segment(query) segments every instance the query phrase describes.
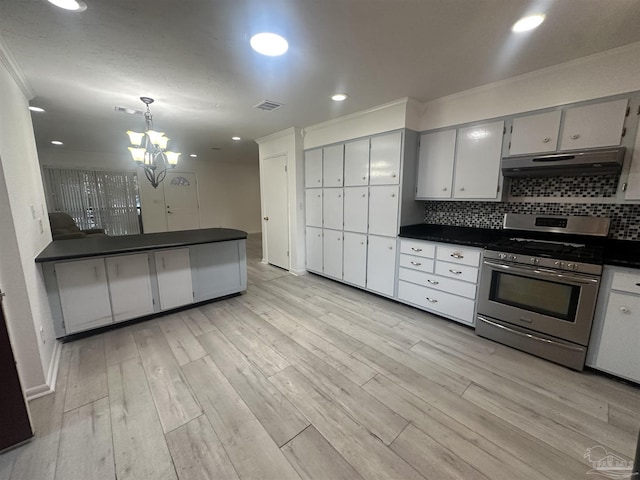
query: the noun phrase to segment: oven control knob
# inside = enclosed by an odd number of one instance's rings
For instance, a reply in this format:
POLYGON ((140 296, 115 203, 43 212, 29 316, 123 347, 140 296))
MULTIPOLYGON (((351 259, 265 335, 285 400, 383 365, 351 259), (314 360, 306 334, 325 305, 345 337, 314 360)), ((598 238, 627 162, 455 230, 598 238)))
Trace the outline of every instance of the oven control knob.
POLYGON ((503 253, 499 253, 498 256, 499 259, 504 260, 507 256, 507 255, 503 253))
POLYGON ((535 257, 532 257, 530 260, 531 264, 534 265, 538 265, 539 261, 539 259, 535 257))
POLYGON ((578 268, 578 264, 571 263, 567 263, 566 266, 567 269, 573 270, 577 270, 578 268))
POLYGON ((513 255, 509 255, 507 259, 513 261, 517 260, 517 256, 513 255))
POLYGON ((560 268, 564 268, 564 262, 559 261, 555 261, 554 264, 556 267, 560 268))

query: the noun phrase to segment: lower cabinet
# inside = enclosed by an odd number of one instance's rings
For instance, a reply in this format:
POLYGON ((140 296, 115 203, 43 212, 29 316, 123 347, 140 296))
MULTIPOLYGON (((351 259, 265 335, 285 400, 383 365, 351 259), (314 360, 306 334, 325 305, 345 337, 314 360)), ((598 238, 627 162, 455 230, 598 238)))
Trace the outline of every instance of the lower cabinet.
POLYGON ((337 230, 323 229, 323 273, 326 275, 335 279, 342 280, 343 262, 343 232, 337 230))
POLYGON ((372 291, 388 296, 393 297, 395 288, 396 252, 396 238, 370 235, 368 239, 367 270, 367 275, 366 288, 372 291))
POLYGON ((118 322, 146 315, 153 313, 154 309, 148 254, 140 254, 126 255, 106 258, 106 263, 113 321, 118 322))
POLYGON ((190 267, 193 289, 193 301, 199 302, 238 292, 246 288, 246 240, 209 244, 202 244, 189 247, 190 261, 190 267))
POLYGON ((192 303, 194 295, 192 285, 192 280, 190 268, 189 248, 175 249, 158 251, 154 253, 157 275, 158 286, 160 305, 160 310, 167 310, 192 303))
POLYGON ((306 247, 306 269, 316 273, 323 273, 323 237, 321 228, 311 227, 306 227, 306 237, 305 241, 306 247))
POLYGON ((367 234, 344 232, 343 249, 343 280, 349 283, 363 288, 366 286, 367 262, 367 234))

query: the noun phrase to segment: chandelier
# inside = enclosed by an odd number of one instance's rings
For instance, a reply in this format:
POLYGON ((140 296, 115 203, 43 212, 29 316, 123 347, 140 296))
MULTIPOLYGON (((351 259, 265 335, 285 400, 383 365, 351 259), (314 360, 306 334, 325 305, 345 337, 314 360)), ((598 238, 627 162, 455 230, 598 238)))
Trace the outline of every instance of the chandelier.
POLYGON ((153 122, 150 110, 149 105, 154 102, 154 98, 144 97, 139 98, 146 106, 146 111, 144 115, 146 126, 146 131, 142 133, 131 131, 126 131, 132 145, 128 149, 137 165, 143 168, 146 176, 150 182, 154 189, 164 180, 168 169, 173 169, 177 165, 178 159, 181 154, 166 150, 169 138, 165 136, 163 132, 153 130, 153 122))

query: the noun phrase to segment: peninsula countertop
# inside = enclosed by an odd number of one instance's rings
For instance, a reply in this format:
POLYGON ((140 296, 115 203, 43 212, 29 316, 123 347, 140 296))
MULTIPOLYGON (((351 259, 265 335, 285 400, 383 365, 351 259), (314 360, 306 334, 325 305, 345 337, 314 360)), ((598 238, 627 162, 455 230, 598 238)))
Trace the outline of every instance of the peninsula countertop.
POLYGON ((246 239, 247 233, 240 230, 221 228, 204 229, 119 236, 111 236, 95 235, 84 238, 53 241, 34 259, 39 263, 111 255, 201 244, 246 239))

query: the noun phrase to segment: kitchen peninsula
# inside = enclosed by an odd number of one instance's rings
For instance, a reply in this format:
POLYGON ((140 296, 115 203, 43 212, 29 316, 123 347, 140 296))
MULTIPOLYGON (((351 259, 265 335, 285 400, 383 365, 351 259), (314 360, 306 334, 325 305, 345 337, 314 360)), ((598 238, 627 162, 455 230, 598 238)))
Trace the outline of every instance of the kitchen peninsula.
POLYGON ((34 260, 41 265, 57 338, 206 301, 241 292, 246 289, 247 281, 246 256, 246 232, 232 229, 215 228, 209 229, 109 237, 101 236, 52 242, 34 260))

